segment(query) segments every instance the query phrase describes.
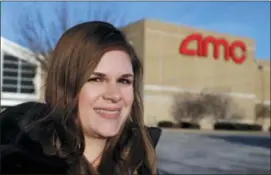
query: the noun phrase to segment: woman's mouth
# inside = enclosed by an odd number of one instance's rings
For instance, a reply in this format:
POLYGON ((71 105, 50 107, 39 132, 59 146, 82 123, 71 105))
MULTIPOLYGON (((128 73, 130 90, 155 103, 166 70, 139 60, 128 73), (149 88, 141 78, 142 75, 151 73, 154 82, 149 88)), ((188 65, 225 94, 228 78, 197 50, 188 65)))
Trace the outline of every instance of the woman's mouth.
POLYGON ((112 109, 108 108, 95 108, 94 111, 101 116, 105 118, 111 119, 115 119, 119 117, 120 117, 121 109, 122 108, 116 108, 114 109, 110 108, 112 109))

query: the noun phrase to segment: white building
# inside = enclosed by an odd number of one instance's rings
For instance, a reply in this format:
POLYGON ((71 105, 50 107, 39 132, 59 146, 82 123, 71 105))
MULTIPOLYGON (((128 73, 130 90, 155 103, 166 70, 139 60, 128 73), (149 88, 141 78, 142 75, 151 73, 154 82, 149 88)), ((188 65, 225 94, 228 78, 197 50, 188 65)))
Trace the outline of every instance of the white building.
POLYGON ((40 72, 40 67, 37 61, 33 59, 33 55, 31 51, 17 44, 6 39, 1 36, 1 75, 0 73, 1 79, 1 110, 5 109, 6 107, 11 106, 22 103, 28 101, 38 101, 40 98, 40 92, 39 88, 41 83, 40 72))

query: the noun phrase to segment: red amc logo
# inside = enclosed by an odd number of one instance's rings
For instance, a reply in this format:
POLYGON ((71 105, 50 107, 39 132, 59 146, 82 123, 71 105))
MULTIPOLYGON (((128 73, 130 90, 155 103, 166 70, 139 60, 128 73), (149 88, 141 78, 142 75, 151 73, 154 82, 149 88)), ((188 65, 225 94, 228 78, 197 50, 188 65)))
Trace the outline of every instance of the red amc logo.
POLYGON ((213 56, 215 60, 217 60, 219 56, 220 52, 219 51, 219 46, 223 46, 225 52, 224 53, 224 59, 227 61, 231 59, 232 60, 237 64, 242 64, 246 59, 246 53, 247 49, 245 44, 241 41, 237 41, 237 40, 230 43, 226 40, 222 38, 216 38, 212 36, 208 36, 203 38, 202 34, 196 33, 195 33, 186 37, 182 42, 179 49, 179 53, 181 54, 193 56, 207 57, 208 55, 208 43, 212 43, 214 49, 213 56), (197 41, 197 49, 189 49, 188 46, 191 41, 197 41), (238 57, 235 52, 237 48, 241 49, 242 53, 241 56, 238 57))

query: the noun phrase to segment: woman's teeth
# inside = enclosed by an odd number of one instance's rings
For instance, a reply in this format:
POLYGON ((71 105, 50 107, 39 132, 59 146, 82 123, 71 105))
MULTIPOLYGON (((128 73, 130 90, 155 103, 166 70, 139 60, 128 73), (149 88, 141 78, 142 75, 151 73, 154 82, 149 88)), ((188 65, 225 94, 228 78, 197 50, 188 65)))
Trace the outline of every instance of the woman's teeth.
POLYGON ((103 109, 99 108, 94 110, 101 116, 108 119, 115 119, 120 117, 121 109, 103 109))
POLYGON ((104 114, 116 114, 120 113, 120 110, 112 110, 100 109, 95 110, 99 113, 104 114))

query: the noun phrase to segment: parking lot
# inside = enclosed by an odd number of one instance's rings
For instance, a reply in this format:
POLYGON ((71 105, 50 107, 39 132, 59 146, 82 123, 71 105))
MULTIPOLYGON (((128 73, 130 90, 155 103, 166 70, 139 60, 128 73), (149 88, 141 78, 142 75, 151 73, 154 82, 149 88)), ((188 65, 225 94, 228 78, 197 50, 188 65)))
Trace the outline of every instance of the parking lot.
POLYGON ((270 174, 270 145, 271 143, 269 134, 240 134, 236 133, 232 134, 228 133, 218 133, 214 134, 195 132, 187 132, 168 130, 163 130, 162 134, 156 149, 158 161, 158 167, 160 174, 210 174, 253 174, 270 174))

